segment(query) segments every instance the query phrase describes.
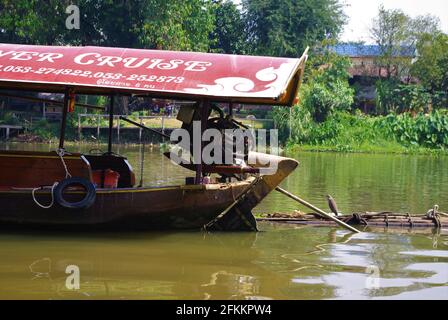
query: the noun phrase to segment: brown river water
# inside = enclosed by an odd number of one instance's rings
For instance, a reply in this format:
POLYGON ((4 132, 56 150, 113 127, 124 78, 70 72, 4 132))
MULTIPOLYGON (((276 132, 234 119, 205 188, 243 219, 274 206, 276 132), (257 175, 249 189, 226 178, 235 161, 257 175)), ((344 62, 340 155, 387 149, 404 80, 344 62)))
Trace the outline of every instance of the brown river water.
MULTIPOLYGON (((259 233, 214 233, 190 232, 68 233, 2 230, 0 234, 0 299, 268 299, 448 299, 448 230, 426 230, 422 231, 371 229, 356 235, 339 228, 278 225, 261 223, 259 233), (79 271, 79 289, 66 284, 73 266, 79 271)), ((391 211, 423 213, 437 203, 442 211, 448 212, 448 157, 440 156, 388 155, 322 153, 289 154, 300 162, 299 168, 281 186, 326 210, 325 194, 331 194, 337 201, 340 211, 347 213, 358 211, 391 211)), ((158 149, 145 146, 144 185, 169 185, 182 183, 185 176, 192 173, 173 165, 161 155, 158 149)), ((257 213, 281 212, 305 209, 278 193, 272 193, 255 209, 257 213)), ((128 156, 139 181, 140 177, 140 147, 118 146, 114 151, 128 156)), ((55 145, 0 144, 2 149, 55 150, 55 145)), ((93 146, 70 146, 67 150, 88 152, 93 146)))

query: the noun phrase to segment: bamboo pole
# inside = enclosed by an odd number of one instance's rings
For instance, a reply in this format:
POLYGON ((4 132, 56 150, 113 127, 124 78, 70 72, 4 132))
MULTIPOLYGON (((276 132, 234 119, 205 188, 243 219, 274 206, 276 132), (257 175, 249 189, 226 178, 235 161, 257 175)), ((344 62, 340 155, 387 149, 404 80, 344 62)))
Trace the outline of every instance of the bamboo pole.
POLYGON ((148 130, 152 132, 156 133, 161 136, 169 140, 170 139, 170 135, 165 134, 156 130, 152 128, 147 127, 131 120, 123 116, 119 116, 119 119, 134 125, 135 126, 136 126, 143 129, 148 130))
POLYGON ((335 217, 316 207, 310 203, 294 195, 286 190, 285 190, 280 187, 276 187, 276 189, 275 190, 298 202, 325 217, 332 220, 341 226, 353 232, 358 233, 362 233, 359 230, 349 225, 335 217))

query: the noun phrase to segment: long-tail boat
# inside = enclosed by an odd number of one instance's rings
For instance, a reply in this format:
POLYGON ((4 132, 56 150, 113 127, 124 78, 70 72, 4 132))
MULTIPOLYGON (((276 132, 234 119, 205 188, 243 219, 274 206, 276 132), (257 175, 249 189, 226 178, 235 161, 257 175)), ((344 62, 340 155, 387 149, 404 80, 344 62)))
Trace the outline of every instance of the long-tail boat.
POLYGON ((193 163, 183 165, 194 171, 194 177, 187 179, 184 185, 157 187, 137 187, 134 173, 126 158, 113 152, 112 136, 114 111, 114 97, 121 95, 191 101, 186 107, 182 106, 178 116, 184 129, 191 130, 192 119, 200 121, 202 131, 221 122, 238 124, 232 117, 234 103, 244 104, 292 106, 296 101, 307 57, 306 51, 299 59, 151 50, 93 47, 67 47, 0 44, 0 97, 4 96, 46 102, 28 93, 61 93, 65 99, 58 102, 63 107, 58 150, 50 152, 0 151, 0 225, 17 225, 78 229, 85 228, 198 229, 203 228, 215 230, 257 230, 257 225, 251 211, 297 167, 298 162, 292 159, 263 153, 249 153, 256 161, 248 166, 235 163, 224 165, 193 163), (101 95, 109 97, 109 130, 108 151, 103 154, 84 154, 69 152, 64 145, 68 113, 78 106, 95 107, 77 102, 76 95, 101 95), (268 162, 277 166, 276 172, 263 173, 262 167, 268 162), (211 118, 211 110, 218 108, 219 117, 211 118), (227 105, 227 115, 217 105, 227 105), (115 184, 107 184, 106 180, 115 180, 115 184), (207 179, 212 173, 217 179, 207 179))

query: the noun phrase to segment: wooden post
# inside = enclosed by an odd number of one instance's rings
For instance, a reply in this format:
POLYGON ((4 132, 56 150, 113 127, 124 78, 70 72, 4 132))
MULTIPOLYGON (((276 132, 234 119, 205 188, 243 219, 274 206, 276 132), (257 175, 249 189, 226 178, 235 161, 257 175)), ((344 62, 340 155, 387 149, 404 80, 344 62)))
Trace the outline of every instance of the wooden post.
MULTIPOLYGON (((201 134, 200 141, 201 139, 200 146, 200 163, 196 165, 196 171, 195 184, 201 184, 202 182, 203 167, 202 164, 202 151, 204 146, 204 142, 202 140, 202 136, 203 132, 207 129, 207 122, 209 114, 210 106, 210 101, 207 99, 203 99, 205 100, 202 100, 200 105, 201 121, 201 134)), ((194 143, 193 140, 192 143, 194 143)))
POLYGON ((78 139, 80 142, 81 138, 81 116, 82 115, 78 114, 78 139))
POLYGON ((118 116, 117 123, 117 142, 120 143, 120 119, 118 116))
MULTIPOLYGON (((142 139, 142 132, 143 130, 140 126, 139 131, 139 143, 141 143, 142 139)), ((142 116, 139 116, 140 120, 140 125, 143 125, 143 120, 142 116)))
POLYGON ((108 153, 110 154, 112 151, 112 139, 113 129, 114 111, 114 95, 112 95, 110 96, 109 115, 109 122, 108 141, 108 153))
POLYGON ((164 120, 165 118, 162 114, 161 123, 161 132, 164 133, 164 120))
POLYGON ((9 140, 10 132, 10 127, 7 126, 6 129, 6 140, 9 140))
POLYGON ((64 95, 64 99, 62 116, 61 123, 60 134, 59 145, 59 149, 64 149, 65 134, 66 128, 67 116, 70 100, 70 89, 66 88, 64 95))

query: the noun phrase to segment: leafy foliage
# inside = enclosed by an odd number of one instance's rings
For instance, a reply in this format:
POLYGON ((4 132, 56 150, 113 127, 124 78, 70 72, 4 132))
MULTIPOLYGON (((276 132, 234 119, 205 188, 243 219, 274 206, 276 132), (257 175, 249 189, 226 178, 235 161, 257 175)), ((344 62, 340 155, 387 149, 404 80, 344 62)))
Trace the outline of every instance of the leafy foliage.
POLYGON ((408 146, 422 146, 432 148, 448 148, 448 115, 437 111, 430 114, 418 114, 415 118, 406 113, 405 114, 397 115, 391 114, 382 119, 381 125, 401 143, 408 146))
POLYGON ((389 80, 381 80, 377 81, 376 86, 377 97, 376 98, 377 113, 381 114, 410 112, 414 113, 421 112, 428 112, 431 99, 431 94, 427 92, 423 86, 418 84, 410 84, 406 85, 396 80, 391 79, 389 80))
MULTIPOLYGON (((315 123, 306 110, 295 107, 292 125, 293 134, 289 144, 317 146, 343 152, 374 149, 384 150, 390 148, 394 150, 410 150, 421 147, 432 149, 448 150, 448 115, 437 111, 427 115, 421 113, 414 117, 408 114, 380 116, 374 117, 365 115, 360 113, 352 114, 342 111, 336 112, 323 123, 315 123)), ((286 141, 288 131, 284 128, 280 132, 282 141, 286 141)))
POLYGON ((72 1, 64 0, 50 0, 46 1, 32 0, 0 0, 0 41, 14 43, 41 44, 53 45, 57 44, 94 45, 155 48, 205 51, 209 50, 209 35, 214 25, 214 17, 211 10, 211 0, 192 0, 188 1, 174 0, 80 0, 75 4, 80 8, 80 29, 67 30, 65 26, 65 21, 68 16, 65 11, 72 1))
POLYGON ((329 52, 316 56, 316 61, 311 61, 311 64, 321 63, 321 66, 312 69, 307 78, 307 82, 303 85, 300 98, 300 107, 306 108, 310 112, 313 119, 318 122, 323 122, 335 110, 349 110, 353 103, 354 91, 349 85, 348 80, 349 75, 347 70, 350 65, 350 61, 347 58, 338 56, 329 52))
POLYGON ((330 135, 334 134, 337 129, 337 122, 332 128, 326 120, 330 118, 336 120, 332 115, 338 111, 346 110, 350 110, 353 103, 354 91, 348 84, 348 79, 349 75, 347 71, 350 64, 349 59, 338 56, 328 51, 324 51, 323 53, 315 56, 310 60, 308 71, 306 77, 306 81, 301 87, 299 103, 290 110, 279 107, 274 108, 273 115, 274 120, 279 131, 279 138, 285 142, 288 138, 297 143, 317 141, 313 139, 316 128, 320 123, 323 130, 330 135))
POLYGON ((265 55, 295 57, 300 56, 305 48, 328 38, 336 38, 340 32, 345 21, 345 16, 343 12, 342 7, 337 0, 317 0, 313 1, 303 0, 285 0, 281 1, 273 0, 243 0, 242 2, 248 33, 248 42, 253 53, 265 55))
POLYGON ((437 96, 441 96, 442 99, 435 99, 434 104, 440 107, 448 105, 447 97, 448 93, 448 35, 438 32, 434 34, 429 33, 422 35, 417 44, 418 58, 412 67, 412 74, 417 77, 430 92, 437 96))
POLYGON ((407 15, 401 10, 396 9, 392 10, 387 10, 382 6, 380 6, 378 16, 374 19, 373 24, 370 30, 371 37, 379 47, 381 55, 376 62, 379 66, 385 70, 388 79, 394 77, 400 79, 407 77, 409 79, 409 72, 412 62, 413 50, 417 41, 422 34, 428 33, 432 34, 438 30, 439 23, 438 19, 430 15, 413 18, 407 15))
POLYGON ((144 11, 144 22, 140 39, 142 43, 145 47, 170 50, 199 51, 208 51, 209 47, 209 34, 213 31, 214 25, 214 17, 212 13, 211 2, 207 0, 192 0, 188 1, 178 0, 147 0, 147 5, 144 11))
POLYGON ((245 22, 240 11, 232 1, 228 0, 219 0, 214 3, 213 8, 215 19, 214 29, 210 37, 212 42, 211 47, 212 51, 221 53, 234 54, 243 54, 247 52, 245 22))

